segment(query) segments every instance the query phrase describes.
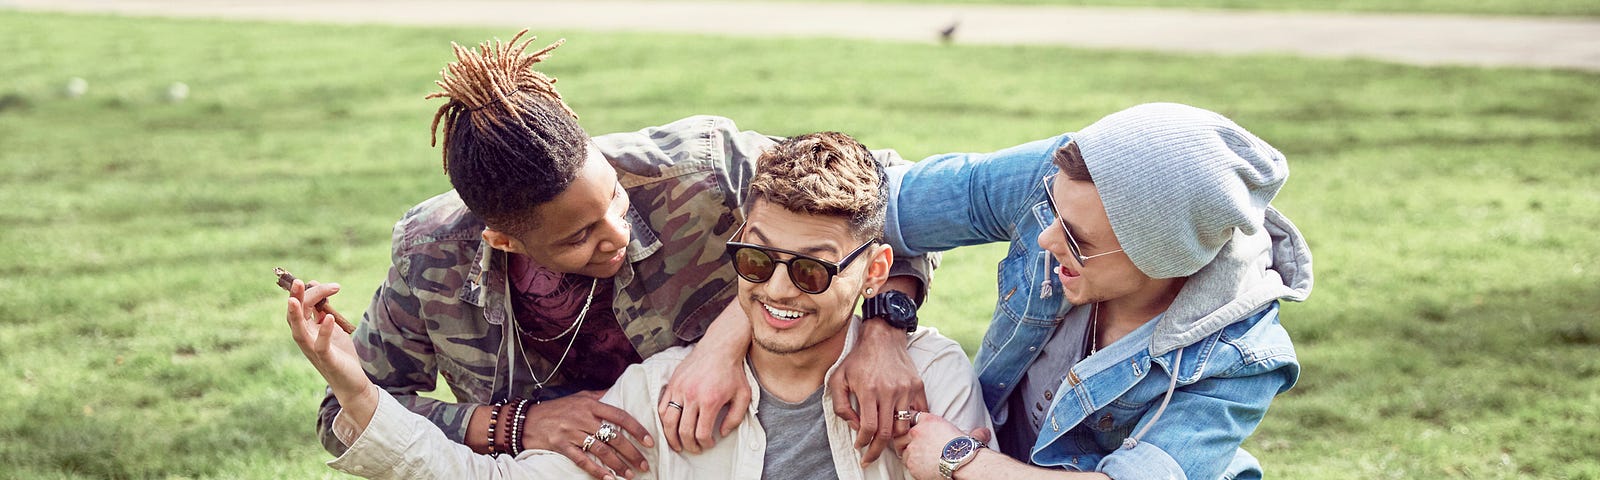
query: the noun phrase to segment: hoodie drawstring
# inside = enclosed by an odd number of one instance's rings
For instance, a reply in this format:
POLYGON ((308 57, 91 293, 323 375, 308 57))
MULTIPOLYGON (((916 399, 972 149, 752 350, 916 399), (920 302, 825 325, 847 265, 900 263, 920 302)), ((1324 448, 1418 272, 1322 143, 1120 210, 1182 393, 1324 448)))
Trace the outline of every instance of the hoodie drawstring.
POLYGON ((1044 268, 1044 274, 1042 277, 1039 298, 1050 298, 1053 294, 1053 287, 1050 280, 1052 275, 1051 266, 1052 255, 1047 252, 1042 257, 1044 268))
POLYGON ((1173 361, 1173 367, 1170 372, 1171 380, 1167 391, 1160 406, 1152 417, 1138 433, 1131 437, 1124 439, 1121 446, 1125 449, 1131 449, 1138 445, 1139 441, 1159 419, 1168 405, 1175 391, 1177 377, 1180 371, 1182 353, 1180 350, 1173 361))

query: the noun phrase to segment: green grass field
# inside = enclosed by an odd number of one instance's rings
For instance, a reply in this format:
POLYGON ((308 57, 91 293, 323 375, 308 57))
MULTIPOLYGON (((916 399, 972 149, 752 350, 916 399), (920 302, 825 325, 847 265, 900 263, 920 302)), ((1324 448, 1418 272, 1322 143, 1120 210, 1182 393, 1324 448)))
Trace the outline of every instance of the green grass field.
MULTIPOLYGON (((772 40, 550 32, 571 39, 547 66, 591 133, 631 130, 698 113, 724 114, 748 128, 778 135, 834 128, 914 158, 945 151, 991 150, 1075 129, 1120 108, 1146 101, 1181 101, 1222 111, 1285 151, 1295 172, 1276 203, 1313 242, 1318 280, 1311 302, 1286 306, 1284 317, 1304 364, 1301 384, 1280 398, 1248 445, 1275 478, 1600 478, 1600 212, 1600 75, 1569 72, 1406 67, 1371 62, 1111 53, 1056 48, 939 46, 805 39, 772 40)), ((289 340, 269 270, 281 265, 306 277, 343 282, 340 310, 359 313, 388 265, 389 226, 409 205, 448 188, 427 128, 437 102, 422 100, 449 54, 448 41, 470 43, 512 31, 199 22, 0 13, 0 245, 0 478, 333 478, 313 432, 321 381, 289 340), (192 87, 188 102, 166 103, 159 93, 176 80, 192 87), (59 93, 71 76, 88 80, 88 94, 72 100, 59 93)), ((991 312, 997 247, 979 247, 949 253, 924 318, 973 349, 991 312)))
POLYGON ((1600 16, 1600 3, 1593 0, 1561 0, 1541 1, 1519 0, 1486 0, 1468 1, 1446 0, 821 0, 857 3, 882 3, 1023 5, 1090 7, 1164 8, 1328 12, 1458 14, 1483 15, 1548 16, 1600 16))

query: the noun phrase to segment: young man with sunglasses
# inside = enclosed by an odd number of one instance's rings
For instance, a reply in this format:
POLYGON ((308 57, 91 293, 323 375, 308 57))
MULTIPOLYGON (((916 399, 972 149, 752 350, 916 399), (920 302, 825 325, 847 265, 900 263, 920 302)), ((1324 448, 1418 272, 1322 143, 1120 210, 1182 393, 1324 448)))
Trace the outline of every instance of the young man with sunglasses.
MULTIPOLYGON (((880 241, 888 195, 883 166, 870 152, 845 134, 827 132, 788 139, 761 156, 751 182, 743 220, 724 249, 739 277, 737 297, 752 333, 741 377, 757 397, 746 413, 750 416, 727 438, 697 455, 639 446, 655 478, 678 479, 725 478, 812 478, 883 479, 908 478, 904 465, 891 455, 869 463, 853 445, 856 432, 831 410, 826 383, 859 335, 861 320, 853 314, 862 298, 880 295, 893 263, 891 248, 880 241)), ((326 291, 317 291, 289 304, 288 321, 300 348, 329 382, 354 427, 356 438, 344 456, 329 464, 342 471, 372 478, 581 478, 587 474, 573 462, 552 451, 529 450, 516 457, 484 457, 454 443, 426 419, 408 411, 364 376, 349 340, 330 318, 319 320, 300 306, 315 304, 326 291)), ((959 345, 927 328, 910 333, 905 351, 925 383, 929 410, 965 430, 987 428, 988 422, 971 367, 959 345)), ((671 348, 628 368, 601 400, 643 420, 652 436, 664 428, 656 410, 670 376, 694 347, 671 348)), ((584 441, 586 445, 633 442, 608 425, 584 441)), ((903 411, 896 418, 910 424, 919 412, 903 411)))
MULTIPOLYGON (((643 465, 643 454, 629 442, 589 442, 606 424, 631 435, 644 435, 644 427, 629 414, 597 400, 626 367, 665 349, 699 340, 720 313, 724 323, 743 320, 734 300, 737 281, 721 245, 735 227, 756 156, 775 145, 774 138, 737 128, 730 120, 702 115, 639 131, 589 137, 546 75, 531 69, 560 43, 532 52, 520 34, 509 43, 485 42, 476 49, 456 48, 458 60, 447 66, 438 82, 443 91, 429 97, 446 99, 434 118, 442 134, 444 168, 454 189, 416 205, 394 226, 392 265, 354 336, 362 365, 375 383, 458 442, 491 456, 533 447, 564 453, 598 478, 610 471, 627 474, 643 465), (453 395, 452 402, 419 394, 436 389, 441 375, 453 395)), ((329 390, 317 415, 318 433, 327 451, 340 456, 350 441, 337 391, 329 390)), ((930 263, 899 261, 896 274, 925 280, 930 263)), ((880 152, 879 161, 901 161, 891 152, 880 152)), ((647 446, 660 439, 640 438, 647 446)), ((312 288, 316 294, 336 286, 312 288)))
POLYGON ((1002 451, 986 449, 963 428, 928 415, 895 445, 917 478, 1008 478, 1218 479, 1261 478, 1260 464, 1240 446, 1261 421, 1272 399, 1294 385, 1300 371, 1289 335, 1279 323, 1279 300, 1303 301, 1312 289, 1311 254, 1297 228, 1269 204, 1289 174, 1285 160, 1277 150, 1222 115, 1185 105, 1150 103, 1112 114, 1079 131, 991 153, 940 155, 889 173, 897 189, 890 206, 889 239, 900 253, 928 252, 1002 240, 1013 245, 999 267, 999 304, 975 362, 1002 451))

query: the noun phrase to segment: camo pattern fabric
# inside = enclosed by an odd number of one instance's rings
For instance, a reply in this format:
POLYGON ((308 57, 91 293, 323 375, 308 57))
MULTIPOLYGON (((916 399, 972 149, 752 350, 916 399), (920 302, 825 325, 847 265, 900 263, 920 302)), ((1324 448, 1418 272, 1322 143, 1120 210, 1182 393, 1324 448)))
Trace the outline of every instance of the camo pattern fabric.
MULTIPOLYGON (((425 201, 409 210, 393 229, 393 263, 352 338, 369 377, 409 409, 437 424, 450 439, 462 443, 472 410, 479 405, 515 398, 549 399, 575 393, 558 372, 539 389, 533 380, 548 375, 555 366, 540 355, 525 355, 509 341, 512 312, 507 254, 482 244, 483 222, 466 208, 452 190, 425 201), (417 395, 436 388, 436 376, 443 376, 458 404, 417 395)), ((724 255, 724 242, 744 219, 740 206, 757 157, 779 139, 738 129, 730 119, 697 115, 660 127, 594 137, 593 144, 615 168, 632 203, 627 214, 633 232, 624 266, 612 280, 614 317, 641 358, 697 340, 736 294, 737 277, 724 255)), ((329 391, 319 410, 318 429, 324 448, 337 457, 346 449, 330 428, 340 408, 329 391)), ((936 257, 897 258, 893 274, 914 276, 927 285, 936 257)), ((885 162, 904 162, 892 151, 873 152, 885 162)), ((589 352, 573 351, 568 361, 582 361, 589 352)))

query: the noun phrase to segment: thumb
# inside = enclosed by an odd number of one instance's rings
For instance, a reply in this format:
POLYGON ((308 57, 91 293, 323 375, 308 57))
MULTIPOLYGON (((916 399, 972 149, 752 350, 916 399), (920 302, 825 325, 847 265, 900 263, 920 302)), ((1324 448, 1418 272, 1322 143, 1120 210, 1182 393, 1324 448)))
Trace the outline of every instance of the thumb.
POLYGON ((985 444, 991 443, 992 437, 993 435, 991 430, 987 427, 979 427, 971 432, 970 435, 985 444))

